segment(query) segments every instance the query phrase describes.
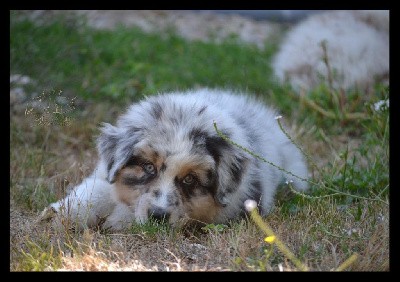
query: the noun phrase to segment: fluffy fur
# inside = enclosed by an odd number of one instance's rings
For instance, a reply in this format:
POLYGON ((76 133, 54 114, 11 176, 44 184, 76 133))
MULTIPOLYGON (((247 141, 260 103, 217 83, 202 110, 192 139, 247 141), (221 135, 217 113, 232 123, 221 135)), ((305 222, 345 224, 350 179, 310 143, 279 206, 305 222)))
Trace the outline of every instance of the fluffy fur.
POLYGON ((348 89, 355 87, 367 88, 377 81, 388 82, 389 72, 389 11, 385 10, 373 11, 361 11, 334 11, 313 15, 299 24, 289 31, 282 43, 279 51, 273 60, 273 69, 278 79, 282 82, 287 81, 298 91, 302 89, 308 91, 323 81, 327 82, 328 72, 327 67, 322 59, 324 54, 321 44, 322 40, 326 42, 328 60, 334 74, 333 86, 348 89))
POLYGON ((262 103, 248 96, 221 90, 202 89, 183 93, 169 93, 150 97, 129 107, 126 113, 119 118, 116 125, 104 124, 97 142, 100 159, 94 172, 79 185, 65 198, 51 205, 51 210, 63 218, 67 216, 81 227, 90 227, 102 223, 102 227, 117 230, 125 228, 134 221, 144 224, 150 217, 167 220, 173 225, 179 225, 191 221, 207 223, 223 223, 244 213, 244 200, 254 199, 264 215, 271 209, 275 192, 278 185, 289 178, 296 189, 305 190, 307 186, 307 170, 302 154, 288 139, 280 129, 275 118, 276 112, 266 107, 262 103), (259 160, 221 138, 214 129, 214 122, 226 136, 285 170, 297 175, 300 179, 259 160))

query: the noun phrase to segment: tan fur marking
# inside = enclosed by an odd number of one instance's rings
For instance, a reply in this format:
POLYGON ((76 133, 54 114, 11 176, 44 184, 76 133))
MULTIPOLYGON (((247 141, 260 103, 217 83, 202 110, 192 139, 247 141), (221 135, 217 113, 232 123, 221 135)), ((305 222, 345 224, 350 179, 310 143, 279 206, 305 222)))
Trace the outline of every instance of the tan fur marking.
POLYGON ((191 212, 187 214, 192 219, 193 219, 206 223, 211 223, 218 213, 220 208, 216 203, 212 196, 210 195, 200 195, 202 196, 197 196, 193 197, 190 201, 184 204, 187 208, 186 210, 191 210, 191 212))
POLYGON ((116 180, 117 182, 124 178, 134 177, 139 179, 145 175, 145 173, 142 167, 140 166, 134 165, 136 166, 126 167, 120 170, 116 178, 116 180))
POLYGON ((149 146, 144 146, 138 150, 140 156, 141 156, 145 159, 151 162, 159 169, 161 166, 164 160, 164 158, 158 154, 149 146))
POLYGON ((115 184, 116 190, 116 194, 119 200, 128 205, 128 206, 132 206, 135 205, 138 198, 141 194, 141 193, 140 189, 131 189, 133 188, 122 184, 121 182, 117 181, 115 184))

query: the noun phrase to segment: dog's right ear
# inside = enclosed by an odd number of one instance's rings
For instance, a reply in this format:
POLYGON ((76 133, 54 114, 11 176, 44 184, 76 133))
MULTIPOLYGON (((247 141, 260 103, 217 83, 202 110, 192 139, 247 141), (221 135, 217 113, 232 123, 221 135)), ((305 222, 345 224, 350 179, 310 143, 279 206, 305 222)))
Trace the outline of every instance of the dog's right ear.
POLYGON ((107 169, 107 179, 110 183, 114 183, 115 173, 115 169, 113 169, 115 165, 115 158, 118 141, 120 138, 120 129, 107 123, 102 123, 101 133, 97 139, 97 149, 101 159, 105 162, 107 169))
POLYGON ((116 175, 118 172, 126 163, 132 155, 134 151, 135 145, 138 141, 142 135, 141 129, 134 126, 126 127, 116 127, 106 123, 103 123, 103 127, 101 129, 101 133, 97 140, 97 148, 100 156, 102 160, 106 165, 107 171, 107 179, 110 183, 114 183, 116 175))

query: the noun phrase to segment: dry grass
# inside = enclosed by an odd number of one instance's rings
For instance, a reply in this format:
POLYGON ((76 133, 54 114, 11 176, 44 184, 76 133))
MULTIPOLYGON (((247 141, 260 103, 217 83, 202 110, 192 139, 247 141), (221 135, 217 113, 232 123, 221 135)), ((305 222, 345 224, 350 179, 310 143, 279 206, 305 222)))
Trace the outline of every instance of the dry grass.
MULTIPOLYGON (((75 185, 91 172, 97 158, 93 142, 97 124, 102 120, 114 121, 114 114, 105 117, 104 113, 116 113, 116 110, 104 111, 108 106, 89 107, 70 127, 54 126, 47 128, 31 126, 31 122, 22 115, 13 115, 11 122, 11 182, 10 215, 11 219, 10 234, 10 271, 36 270, 51 271, 57 270, 68 271, 249 271, 257 270, 278 271, 295 271, 296 269, 276 248, 268 259, 265 252, 270 246, 262 240, 265 236, 255 224, 247 220, 236 222, 220 231, 176 230, 151 234, 144 229, 129 233, 111 234, 93 230, 78 233, 52 230, 47 224, 36 225, 37 214, 51 201, 62 197, 67 187, 75 185)), ((296 212, 287 212, 279 201, 275 210, 265 218, 279 236, 295 254, 314 271, 328 271, 334 269, 356 251, 360 258, 347 270, 360 271, 389 271, 389 207, 381 202, 365 201, 351 204, 343 208, 330 198, 315 200, 306 200, 296 212)), ((319 142, 308 142, 306 150, 315 147, 316 158, 326 159, 328 154, 338 150, 329 150, 319 142)), ((306 139, 308 134, 301 128, 292 127, 292 132, 301 132, 306 139)), ((337 147, 341 147, 341 142, 333 139, 332 144, 337 147)), ((353 140, 348 144, 356 146, 358 142, 353 140)), ((331 160, 337 157, 332 153, 331 160)))
POLYGON ((388 92, 371 89, 371 93, 342 93, 323 85, 307 95, 309 101, 270 81, 270 70, 265 67, 274 49, 271 45, 263 51, 251 47, 245 48, 228 42, 222 45, 189 43, 174 36, 151 36, 134 29, 121 29, 108 32, 82 29, 82 21, 67 17, 64 22, 37 26, 26 22, 18 23, 13 17, 19 13, 11 12, 11 73, 31 75, 34 81, 23 87, 28 97, 52 85, 62 89, 67 98, 75 95, 93 102, 79 102, 79 112, 68 127, 58 125, 40 126, 24 114, 25 108, 18 95, 19 83, 10 83, 10 107, 10 271, 17 271, 297 271, 296 267, 274 246, 263 241, 265 234, 250 220, 241 220, 224 227, 201 230, 172 230, 157 226, 134 226, 126 232, 115 234, 88 229, 81 233, 52 229, 49 224, 37 224, 36 220, 45 206, 61 197, 91 172, 97 160, 94 141, 100 121, 114 122, 122 107, 93 101, 122 101, 163 90, 190 87, 196 85, 244 87, 271 102, 289 116, 284 116, 283 121, 290 129, 290 134, 310 156, 316 166, 311 168, 315 196, 325 196, 331 192, 320 188, 327 184, 350 193, 376 198, 382 201, 357 199, 347 196, 337 196, 311 200, 294 195, 287 188, 278 192, 276 209, 265 218, 274 231, 293 253, 313 271, 329 271, 335 269, 355 252, 359 258, 344 270, 357 271, 389 271, 389 207, 387 203, 389 182, 388 164, 389 152, 386 128, 388 116, 367 111, 368 105, 388 96, 388 92), (331 102, 334 93, 338 94, 339 104, 331 102), (377 118, 374 122, 365 122, 367 117, 377 118), (132 54, 132 41, 135 47, 132 54))

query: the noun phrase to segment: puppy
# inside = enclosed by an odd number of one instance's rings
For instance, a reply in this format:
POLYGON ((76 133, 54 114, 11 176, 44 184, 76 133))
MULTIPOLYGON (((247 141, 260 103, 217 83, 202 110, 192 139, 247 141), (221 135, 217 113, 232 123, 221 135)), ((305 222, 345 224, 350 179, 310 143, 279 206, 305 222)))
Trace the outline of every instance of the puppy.
POLYGON ((129 107, 126 113, 119 118, 116 125, 104 124, 97 140, 97 147, 100 158, 95 171, 79 185, 66 197, 51 205, 42 213, 48 215, 50 211, 57 217, 62 219, 69 218, 81 228, 96 226, 101 222, 103 228, 118 230, 124 229, 134 222, 143 223, 151 218, 166 221, 176 227, 189 222, 212 223, 223 223, 244 213, 244 202, 248 199, 255 199, 262 214, 266 214, 272 208, 275 190, 282 181, 292 180, 295 188, 302 191, 307 188, 307 166, 300 151, 291 142, 280 129, 276 119, 276 112, 247 95, 220 90, 201 89, 193 91, 168 93, 150 97, 129 107), (220 136, 213 124, 228 138, 273 163, 275 166, 259 160, 220 136))

